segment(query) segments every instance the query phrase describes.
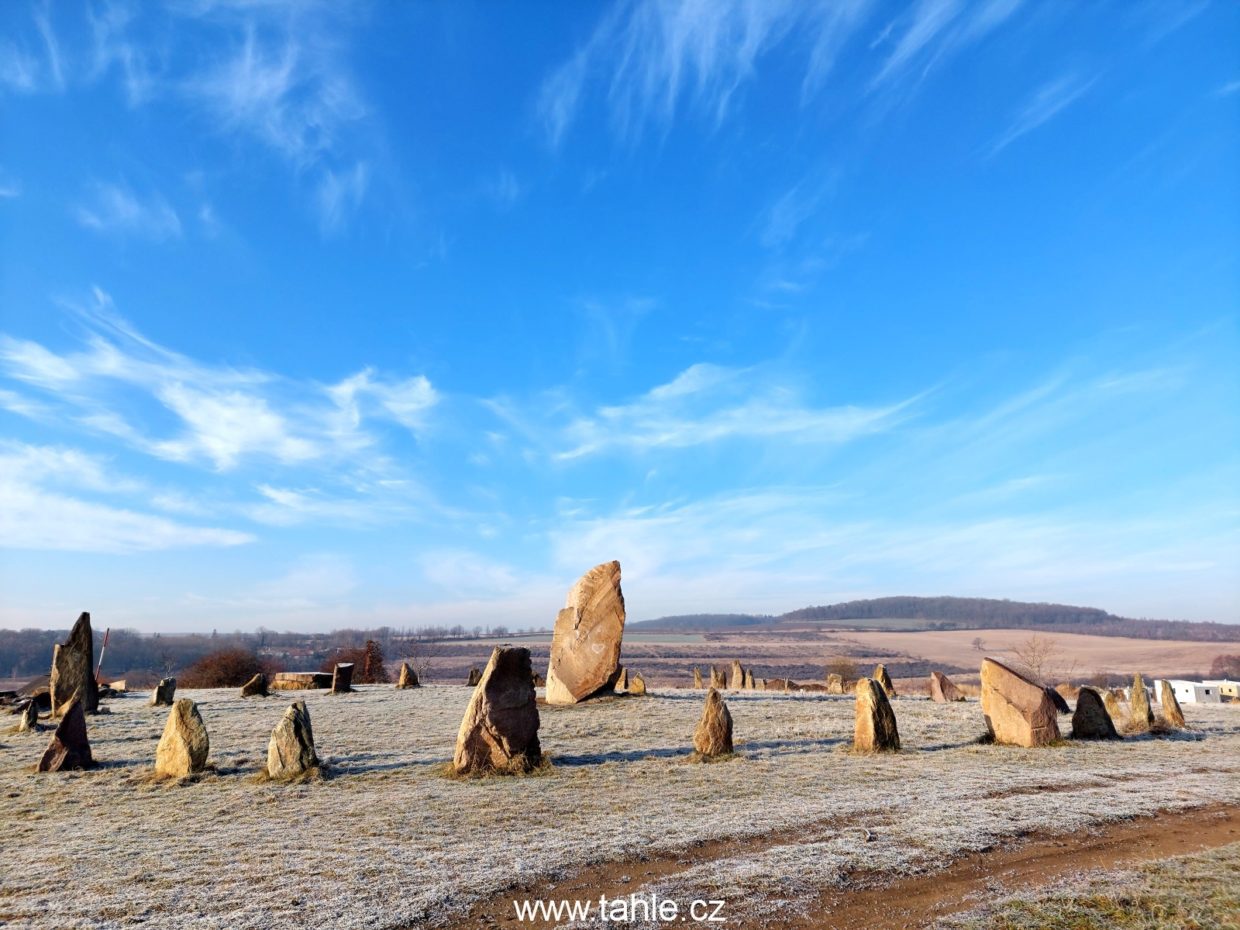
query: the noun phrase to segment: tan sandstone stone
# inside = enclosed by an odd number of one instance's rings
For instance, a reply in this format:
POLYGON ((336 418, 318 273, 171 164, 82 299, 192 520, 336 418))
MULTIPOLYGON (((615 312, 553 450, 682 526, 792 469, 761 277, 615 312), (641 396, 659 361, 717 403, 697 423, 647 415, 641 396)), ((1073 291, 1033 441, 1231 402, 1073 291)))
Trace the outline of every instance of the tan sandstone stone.
POLYGON ((648 692, 644 678, 640 672, 634 672, 627 685, 628 693, 635 696, 645 695, 648 692))
POLYGON ((469 702, 458 733, 453 763, 454 770, 460 774, 497 772, 510 773, 530 771, 542 761, 538 733, 540 723, 529 652, 526 648, 496 647, 469 702))
POLYGON ((730 754, 733 750, 733 722, 729 711, 718 689, 713 687, 708 690, 702 715, 693 735, 694 750, 702 756, 712 757, 730 754))
POLYGON ((620 666, 613 686, 615 690, 622 691, 628 690, 630 686, 628 669, 623 666, 620 666))
POLYGON ((1149 692, 1140 674, 1135 674, 1130 695, 1130 725, 1136 731, 1146 731, 1154 721, 1154 717, 1150 702, 1149 692))
POLYGON ((1072 718, 1072 737, 1076 739, 1086 739, 1095 740, 1120 738, 1103 697, 1097 690, 1089 687, 1082 687, 1078 692, 1076 706, 1072 718))
POLYGON ((826 685, 828 694, 844 694, 844 683, 842 675, 837 673, 831 673, 827 675, 826 685))
POLYGON ((270 777, 278 779, 293 778, 311 770, 319 765, 315 747, 310 716, 304 701, 297 701, 288 707, 283 716, 272 732, 268 749, 267 772, 270 777))
POLYGON ((710 687, 721 689, 726 689, 726 675, 722 669, 711 666, 710 673, 710 687))
POLYGON ((956 702, 966 700, 964 695, 947 676, 934 670, 930 676, 930 696, 935 702, 942 703, 956 702))
POLYGON ((703 679, 701 671, 698 667, 693 667, 693 685, 694 689, 699 689, 703 688, 703 679))
POLYGON ((162 777, 181 778, 203 771, 210 748, 207 731, 194 701, 183 698, 176 701, 171 709, 162 735, 156 750, 155 774, 162 777))
POLYGON ((864 678, 857 682, 856 691, 853 750, 863 752, 897 751, 901 748, 895 715, 884 688, 873 679, 864 678))
POLYGON ((38 717, 38 701, 30 700, 22 711, 18 727, 18 732, 27 732, 32 731, 36 732, 39 730, 38 717))
POLYGON ((1060 739, 1056 709, 1044 687, 1036 684, 994 659, 985 658, 981 667, 981 705, 989 731, 998 743, 1029 747, 1045 745, 1060 739))
POLYGON ((400 669, 397 685, 397 689, 405 689, 420 688, 420 683, 417 674, 407 662, 402 662, 400 669))
POLYGON ((153 690, 149 702, 149 706, 172 706, 174 702, 174 698, 177 685, 177 679, 169 677, 161 679, 153 690))
POLYGON ((1180 728, 1186 728, 1186 723, 1180 706, 1170 682, 1166 680, 1158 681, 1159 699, 1162 709, 1162 716, 1168 725, 1180 728))
POLYGON ((88 714, 96 714, 98 706, 98 690, 92 668, 93 656, 93 637, 89 612, 83 612, 76 621, 65 643, 54 645, 49 687, 52 717, 59 717, 75 695, 80 696, 83 711, 88 714))
POLYGON ((62 707, 61 719, 46 750, 37 767, 38 772, 51 772, 93 768, 94 762, 87 735, 84 708, 80 698, 75 697, 62 707))
POLYGON ((256 674, 241 687, 241 697, 261 696, 265 697, 269 695, 267 676, 261 672, 256 674))
POLYGON ((730 686, 730 690, 744 690, 745 672, 743 667, 739 660, 734 659, 731 666, 730 686))
POLYGON ((621 566, 617 560, 595 566, 583 575, 568 593, 565 607, 557 615, 552 640, 547 678, 546 699, 549 704, 573 704, 613 687, 618 670, 625 619, 625 604, 621 586, 621 566))
POLYGON ((889 674, 884 664, 879 663, 876 667, 873 675, 873 679, 878 682, 885 692, 888 698, 896 696, 896 692, 889 674))

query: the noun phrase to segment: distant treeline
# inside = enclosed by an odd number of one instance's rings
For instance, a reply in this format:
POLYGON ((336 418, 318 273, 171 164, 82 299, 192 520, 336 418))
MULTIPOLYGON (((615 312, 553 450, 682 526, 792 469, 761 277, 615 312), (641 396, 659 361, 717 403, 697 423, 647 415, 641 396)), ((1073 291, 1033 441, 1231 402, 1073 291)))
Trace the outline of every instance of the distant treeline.
POLYGON ((981 598, 896 596, 801 608, 781 615, 717 614, 680 615, 643 622, 645 629, 700 630, 759 627, 802 621, 863 625, 868 621, 895 619, 926 621, 922 628, 928 630, 1010 628, 1154 639, 1176 639, 1200 641, 1234 641, 1240 638, 1240 626, 1220 623, 1131 618, 1114 615, 1100 609, 1048 603, 1037 603, 981 598))
MULTIPOLYGON (((422 644, 485 637, 504 637, 513 632, 504 626, 470 628, 435 626, 422 628, 346 629, 317 634, 276 632, 260 628, 254 633, 168 634, 146 634, 128 629, 112 629, 100 673, 103 680, 125 679, 127 683, 146 684, 168 675, 174 676, 207 655, 227 649, 241 649, 261 657, 268 669, 315 670, 330 656, 363 646, 368 639, 379 643, 385 655, 394 660, 425 648, 422 644)), ((67 627, 61 630, 0 630, 0 677, 19 679, 49 674, 53 646, 65 640, 69 631, 67 627)), ((105 630, 96 620, 94 627, 95 663, 99 661, 105 630)))

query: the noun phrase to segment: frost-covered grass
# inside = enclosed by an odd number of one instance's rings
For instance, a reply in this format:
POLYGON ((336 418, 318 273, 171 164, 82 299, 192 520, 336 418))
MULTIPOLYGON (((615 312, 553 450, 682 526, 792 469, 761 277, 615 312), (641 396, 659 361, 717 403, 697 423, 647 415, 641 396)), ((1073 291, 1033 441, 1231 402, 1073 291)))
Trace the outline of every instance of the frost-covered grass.
POLYGON ((1146 865, 1136 869, 1120 870, 1087 876, 1029 898, 1011 898, 938 922, 939 930, 1178 930, 1214 928, 1240 930, 1240 842, 1216 849, 1146 865))
POLYGON ((553 773, 536 778, 454 779, 442 777, 471 689, 447 685, 406 691, 371 685, 345 697, 310 691, 243 701, 235 690, 177 692, 196 700, 210 734, 213 772, 190 784, 151 783, 147 777, 167 713, 137 696, 107 702, 112 712, 88 720, 98 770, 39 776, 31 772, 50 734, 0 735, 0 810, 6 870, 0 889, 0 923, 12 928, 157 926, 161 928, 410 927, 447 917, 518 882, 541 888, 587 864, 688 849, 702 840, 737 837, 733 853, 661 881, 660 889, 686 900, 709 893, 729 899, 729 913, 768 913, 828 885, 933 868, 950 856, 1035 830, 1076 831, 1107 820, 1240 799, 1240 708, 1185 706, 1194 734, 1025 750, 977 744, 983 725, 978 704, 937 705, 916 698, 895 701, 904 753, 860 757, 849 752, 853 722, 852 697, 769 694, 725 695, 734 718, 737 758, 724 765, 686 764, 704 692, 675 691, 542 712, 541 745, 554 757, 553 773), (298 785, 263 783, 253 776, 263 767, 269 733, 291 699, 305 696, 328 777, 298 785), (761 839, 775 830, 783 837, 772 846, 761 839))

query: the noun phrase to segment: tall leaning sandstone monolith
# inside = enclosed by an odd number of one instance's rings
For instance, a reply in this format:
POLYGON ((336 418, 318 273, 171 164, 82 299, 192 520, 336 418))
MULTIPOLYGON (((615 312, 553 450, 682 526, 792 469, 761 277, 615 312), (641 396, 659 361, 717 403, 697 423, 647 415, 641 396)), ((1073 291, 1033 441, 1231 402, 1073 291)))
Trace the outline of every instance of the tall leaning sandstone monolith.
POLYGON ((856 690, 853 751, 866 752, 897 751, 901 748, 895 715, 884 689, 880 683, 868 678, 863 678, 857 683, 856 690))
POLYGON ((89 612, 83 612, 76 621, 65 643, 54 645, 49 687, 52 717, 58 717, 75 695, 80 695, 83 711, 88 714, 96 714, 98 706, 98 688, 92 671, 93 653, 93 637, 89 612))
POLYGON ((994 659, 985 658, 981 667, 981 705, 989 732, 997 743, 1028 747, 1046 745, 1060 738, 1056 708, 1043 687, 1031 681, 994 659))
POLYGON ((267 772, 270 777, 277 779, 294 778, 307 772, 320 764, 316 753, 310 716, 305 701, 297 701, 288 707, 272 732, 268 749, 267 772))
POLYGON ((756 688, 755 678, 751 667, 745 670, 744 685, 745 690, 755 690, 756 688))
POLYGON ((933 670, 930 675, 930 695, 933 701, 940 703, 956 702, 965 700, 965 696, 946 675, 933 670))
POLYGON ((1134 731, 1143 731, 1148 730, 1155 720, 1150 703, 1149 693, 1140 673, 1134 675, 1130 696, 1130 725, 1134 731))
POLYGON ((94 762, 87 735, 83 704, 80 697, 75 697, 62 707, 62 716, 54 734, 37 767, 38 772, 51 772, 93 768, 94 762))
POLYGON ((206 728, 194 701, 186 697, 176 701, 171 709, 162 735, 156 750, 155 773, 158 777, 181 778, 203 771, 209 751, 209 740, 206 728))
POLYGON ((1094 688, 1083 686, 1078 693, 1072 719, 1072 738, 1077 739, 1101 740, 1120 738, 1102 695, 1094 688))
POLYGON ((555 623, 547 676, 546 699, 549 704, 574 704, 613 687, 618 670, 625 619, 625 604, 621 586, 621 566, 617 560, 595 566, 583 575, 569 592, 565 608, 559 611, 555 623))
POLYGON ((1180 706, 1170 682, 1164 679, 1158 682, 1159 701, 1162 709, 1162 716, 1166 723, 1174 727, 1183 728, 1187 726, 1180 706))
POLYGON ((875 669, 873 679, 878 682, 885 692, 888 698, 896 696, 896 692, 891 678, 884 664, 878 664, 875 669))
POLYGON ((700 668, 695 666, 693 669, 693 689, 703 689, 703 680, 700 668))
POLYGON ((702 757, 714 757, 728 754, 733 751, 733 722, 729 711, 719 691, 712 686, 707 693, 702 716, 694 731, 693 740, 694 749, 702 757))
POLYGON ((513 773, 529 772, 543 760, 538 735, 540 723, 529 650, 521 647, 495 647, 465 712, 458 734, 452 767, 459 774, 513 773))
POLYGON ((1119 699, 1113 689, 1104 689, 1101 693, 1105 708, 1112 721, 1115 725, 1119 726, 1123 718, 1124 712, 1119 699))

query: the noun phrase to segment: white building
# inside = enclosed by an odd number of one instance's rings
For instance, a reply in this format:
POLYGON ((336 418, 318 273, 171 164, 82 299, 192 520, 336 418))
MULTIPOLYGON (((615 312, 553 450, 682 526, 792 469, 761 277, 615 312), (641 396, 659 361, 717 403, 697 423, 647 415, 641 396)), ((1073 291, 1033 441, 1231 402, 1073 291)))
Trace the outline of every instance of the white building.
POLYGON ((1216 688, 1224 701, 1240 699, 1240 682, 1234 681, 1227 679, 1220 680, 1208 680, 1201 682, 1204 686, 1216 688))
POLYGON ((1196 682, 1184 680, 1169 680, 1178 703, 1222 703, 1222 691, 1216 682, 1196 682))

